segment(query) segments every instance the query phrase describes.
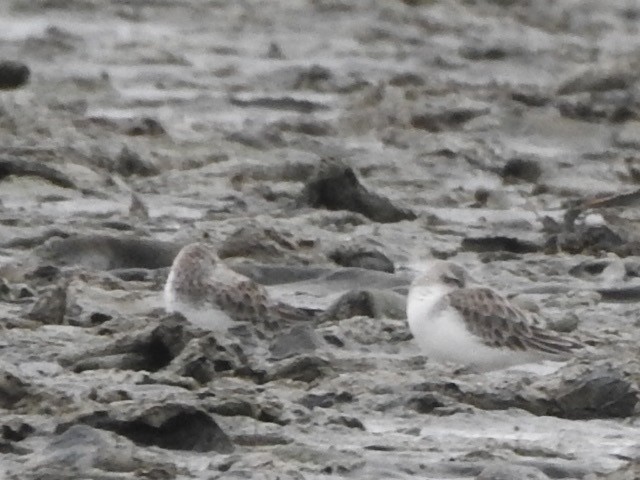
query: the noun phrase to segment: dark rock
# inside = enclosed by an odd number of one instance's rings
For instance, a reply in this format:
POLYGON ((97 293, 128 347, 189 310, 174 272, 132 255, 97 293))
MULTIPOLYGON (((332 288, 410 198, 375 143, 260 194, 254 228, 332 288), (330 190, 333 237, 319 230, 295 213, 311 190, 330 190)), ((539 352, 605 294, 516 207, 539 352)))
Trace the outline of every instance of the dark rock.
POLYGON ((515 180, 522 180, 527 182, 534 183, 539 179, 542 173, 542 170, 537 161, 531 159, 517 158, 510 159, 504 166, 501 173, 502 178, 507 182, 511 182, 515 180))
POLYGON ((634 71, 626 69, 602 69, 598 68, 580 72, 580 73, 569 78, 562 82, 557 93, 560 95, 568 95, 585 92, 602 92, 612 90, 625 90, 631 87, 637 81, 637 76, 634 71))
POLYGON ((124 281, 141 282, 150 281, 155 280, 154 271, 149 269, 141 268, 123 268, 121 269, 115 269, 110 271, 110 274, 124 281))
POLYGON ((34 427, 22 421, 16 420, 18 421, 10 421, 2 425, 1 430, 1 434, 3 439, 14 442, 18 442, 23 440, 33 433, 35 431, 34 427))
POLYGON ((177 468, 169 462, 154 461, 150 458, 141 455, 130 441, 121 436, 85 425, 73 425, 62 433, 55 436, 45 448, 31 461, 23 465, 18 476, 13 478, 44 478, 56 480, 78 478, 78 471, 86 478, 117 478, 127 473, 137 476, 143 471, 145 478, 164 479, 168 480, 177 476, 177 468), (152 476, 147 475, 154 471, 152 476))
POLYGON ((282 379, 288 379, 310 383, 329 374, 332 370, 328 361, 314 356, 300 356, 292 360, 280 362, 267 373, 266 382, 282 379))
POLYGON ((274 42, 271 42, 269 46, 268 50, 266 54, 266 58, 273 59, 281 60, 286 58, 283 52, 281 47, 278 43, 274 42))
POLYGON ((332 71, 325 67, 318 65, 313 65, 298 72, 293 85, 292 88, 296 90, 311 90, 320 92, 335 91, 335 79, 332 71))
POLYGON ((425 84, 425 80, 423 76, 417 73, 409 72, 402 73, 396 74, 389 79, 389 85, 400 87, 419 87, 425 84))
POLYGON ((290 119, 286 119, 273 123, 279 130, 303 134, 313 136, 323 136, 336 135, 337 133, 335 128, 329 121, 313 120, 308 120, 298 119, 294 120, 290 119))
POLYGON ((481 60, 502 60, 508 57, 510 53, 503 45, 483 45, 473 44, 464 46, 459 49, 460 55, 465 58, 476 61, 481 60))
POLYGON ((355 316, 365 316, 374 318, 375 312, 372 298, 368 291, 363 290, 361 291, 350 291, 339 297, 326 311, 324 315, 325 319, 339 320, 351 318, 355 316))
POLYGON ((67 292, 69 284, 69 279, 61 279, 55 286, 50 288, 41 294, 27 314, 27 318, 46 324, 63 324, 65 321, 65 315, 67 311, 67 292))
POLYGON ((41 265, 34 270, 25 274, 25 279, 33 281, 43 281, 50 284, 61 275, 61 271, 58 267, 51 265, 41 265))
POLYGON ((507 464, 495 464, 484 468, 480 474, 476 478, 476 480, 547 480, 550 478, 539 470, 533 467, 507 464))
POLYGON ((640 101, 636 99, 633 93, 623 90, 614 90, 614 91, 599 93, 586 93, 574 95, 573 97, 560 99, 557 103, 556 106, 561 115, 568 118, 577 119, 582 121, 599 122, 607 121, 613 123, 620 123, 635 120, 640 120, 640 101))
POLYGON ((578 378, 569 382, 558 390, 554 396, 555 407, 559 410, 557 416, 573 419, 611 418, 622 418, 632 416, 639 399, 637 391, 633 389, 632 385, 617 372, 610 370, 596 370, 585 374, 578 378))
POLYGON ((489 237, 468 237, 463 239, 461 246, 463 250, 478 252, 487 252, 504 251, 518 254, 538 252, 543 248, 532 242, 512 237, 500 236, 493 236, 489 237))
POLYGON ((53 262, 57 265, 81 265, 89 269, 104 270, 128 268, 140 268, 155 269, 170 266, 181 247, 173 243, 147 239, 140 239, 133 236, 118 237, 102 235, 77 235, 66 238, 52 238, 34 251, 41 259, 53 262))
POLYGON ((300 404, 311 410, 315 408, 329 408, 333 407, 336 401, 336 393, 332 392, 329 392, 321 394, 315 394, 311 393, 306 395, 297 401, 300 404))
POLYGON ((67 358, 63 357, 58 360, 64 365, 70 364, 75 371, 115 368, 127 370, 141 370, 155 372, 166 367, 172 373, 193 378, 202 383, 210 381, 219 372, 234 370, 243 365, 244 359, 240 357, 241 353, 231 345, 221 345, 212 333, 200 337, 181 314, 172 314, 161 319, 160 323, 117 339, 97 349, 93 349, 67 358))
POLYGON ((405 220, 412 220, 416 218, 415 214, 409 210, 396 207, 388 199, 368 191, 360 182, 352 168, 346 166, 343 162, 333 158, 326 158, 321 161, 315 174, 306 184, 301 194, 300 202, 315 208, 325 208, 331 210, 347 210, 363 214, 371 220, 383 223, 390 223, 405 220))
POLYGON ((202 337, 192 340, 172 361, 166 370, 184 376, 193 378, 202 384, 206 384, 222 372, 227 372, 241 368, 245 362, 241 349, 238 347, 234 349, 232 345, 223 345, 218 342, 213 334, 209 334, 202 337))
POLYGON ((258 414, 255 412, 259 409, 253 404, 241 399, 232 399, 230 400, 223 401, 209 408, 212 413, 223 416, 244 416, 253 418, 257 418, 258 414))
POLYGON ((256 259, 263 261, 277 259, 284 257, 290 257, 292 252, 295 252, 297 246, 295 240, 290 235, 278 231, 272 228, 253 224, 249 224, 241 227, 230 234, 222 243, 218 249, 218 256, 222 259, 233 257, 244 257, 256 259))
POLYGON ((360 246, 355 247, 346 245, 342 245, 328 254, 329 258, 339 265, 346 267, 353 267, 395 273, 395 268, 393 262, 385 255, 379 251, 360 246))
POLYGON ((306 353, 312 352, 319 348, 322 344, 322 340, 314 330, 308 325, 293 326, 289 331, 277 335, 269 348, 272 357, 278 360, 284 359, 289 357, 306 353))
POLYGON ((131 150, 126 146, 124 146, 115 160, 114 171, 126 177, 134 175, 147 176, 157 175, 159 172, 158 168, 148 160, 143 159, 138 153, 131 150))
POLYGON ((605 260, 598 259, 594 260, 585 260, 574 266, 569 270, 569 274, 579 278, 588 279, 601 274, 604 270, 611 262, 610 260, 605 260))
POLYGON ((476 108, 454 107, 439 111, 426 112, 414 115, 411 119, 411 124, 414 128, 424 130, 435 133, 448 130, 455 130, 461 128, 466 122, 483 115, 490 113, 489 108, 476 108))
POLYGON ((53 184, 64 188, 77 189, 75 182, 66 175, 54 168, 36 161, 4 156, 0 158, 0 181, 7 177, 12 175, 17 176, 32 176, 41 178, 48 181, 53 184))
POLYGON ((367 430, 366 429, 363 423, 358 419, 354 417, 347 416, 341 415, 342 416, 334 417, 330 418, 327 423, 330 424, 342 425, 348 428, 357 429, 363 431, 367 430))
POLYGON ((417 386, 416 390, 438 393, 485 410, 499 410, 511 408, 521 408, 535 415, 575 419, 620 418, 632 416, 638 401, 638 393, 626 379, 622 378, 621 374, 606 367, 577 375, 568 381, 558 377, 542 377, 533 383, 525 379, 519 380, 514 384, 497 386, 490 389, 484 388, 462 382, 430 382, 417 386))
POLYGON ((4 60, 6 61, 0 61, 0 90, 5 89, 14 89, 22 86, 26 84, 30 76, 30 69, 25 64, 18 62, 4 60))
POLYGON ((605 225, 579 225, 572 231, 565 231, 559 234, 553 234, 548 237, 545 246, 545 253, 556 253, 560 251, 566 252, 572 254, 596 254, 602 252, 612 252, 617 254, 621 257, 640 253, 640 245, 625 240, 622 236, 605 225))
POLYGON ((432 412, 436 408, 444 406, 440 399, 435 396, 431 394, 424 394, 419 396, 415 396, 409 399, 407 403, 407 406, 418 413, 423 414, 427 414, 432 412))
POLYGON ((235 435, 233 438, 234 443, 238 445, 254 447, 262 446, 285 445, 292 443, 293 439, 284 436, 279 434, 257 433, 250 434, 245 434, 235 435))
POLYGON ((600 288, 596 289, 596 292, 601 295, 601 300, 607 302, 635 302, 640 300, 640 286, 628 286, 630 287, 610 288, 600 288))
POLYGON ((8 409, 13 407, 18 402, 29 394, 29 385, 14 373, 10 369, 0 365, 0 407, 8 409))
POLYGON ((358 316, 364 316, 372 318, 385 318, 402 319, 406 318, 406 295, 385 289, 371 289, 369 290, 353 290, 347 292, 334 301, 324 313, 320 314, 320 319, 325 320, 341 320, 358 316))
POLYGON ((543 93, 536 90, 522 90, 518 91, 514 91, 511 96, 513 100, 521 103, 527 106, 534 107, 542 107, 550 103, 551 101, 550 97, 546 94, 543 93))
POLYGON ((159 121, 153 118, 149 117, 117 118, 101 117, 91 117, 77 122, 79 127, 86 127, 86 125, 93 125, 115 132, 131 136, 160 136, 166 134, 166 131, 159 121))
POLYGON ((243 107, 256 107, 277 110, 295 111, 301 113, 311 113, 316 111, 329 109, 327 105, 306 99, 297 99, 289 96, 279 97, 262 97, 242 98, 238 96, 231 96, 228 101, 233 105, 243 107))
MULTIPOLYGON (((228 437, 218 425, 212 417, 205 412, 192 406, 175 403, 164 403, 150 407, 133 405, 128 408, 122 407, 109 411, 100 411, 78 417, 73 423, 81 423, 96 428, 115 432, 128 438, 139 445, 152 445, 173 450, 186 450, 200 452, 215 451, 219 453, 231 453, 234 449, 233 445, 228 437)), ((58 427, 58 432, 64 432, 72 425, 66 422, 58 427)))

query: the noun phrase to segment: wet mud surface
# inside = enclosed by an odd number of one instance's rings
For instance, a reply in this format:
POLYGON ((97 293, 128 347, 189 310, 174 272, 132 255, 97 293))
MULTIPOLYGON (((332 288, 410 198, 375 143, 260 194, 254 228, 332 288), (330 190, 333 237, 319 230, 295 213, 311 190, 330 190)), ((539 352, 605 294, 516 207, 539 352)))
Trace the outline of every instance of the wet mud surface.
POLYGON ((256 2, 7 0, 0 5, 0 238, 0 478, 124 478, 407 479, 636 478, 640 462, 638 409, 640 300, 640 97, 638 9, 629 1, 409 1, 351 2, 336 0, 256 2), (542 366, 479 374, 432 362, 420 355, 404 319, 404 301, 413 268, 426 258, 451 258, 467 268, 476 282, 489 284, 585 343, 589 348, 553 371, 542 366), (216 338, 163 311, 161 293, 172 260, 182 244, 207 241, 231 267, 261 283, 280 301, 322 313, 269 339, 238 330, 233 341, 216 338))

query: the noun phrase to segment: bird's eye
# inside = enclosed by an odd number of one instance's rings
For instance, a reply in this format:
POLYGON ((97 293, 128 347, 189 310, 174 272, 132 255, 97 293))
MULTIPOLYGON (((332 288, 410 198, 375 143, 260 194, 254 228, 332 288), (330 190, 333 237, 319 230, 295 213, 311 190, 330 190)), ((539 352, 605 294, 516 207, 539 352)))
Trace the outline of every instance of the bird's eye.
POLYGON ((455 286, 461 288, 465 285, 464 284, 463 280, 455 276, 451 275, 444 275, 443 278, 444 283, 448 285, 455 286))

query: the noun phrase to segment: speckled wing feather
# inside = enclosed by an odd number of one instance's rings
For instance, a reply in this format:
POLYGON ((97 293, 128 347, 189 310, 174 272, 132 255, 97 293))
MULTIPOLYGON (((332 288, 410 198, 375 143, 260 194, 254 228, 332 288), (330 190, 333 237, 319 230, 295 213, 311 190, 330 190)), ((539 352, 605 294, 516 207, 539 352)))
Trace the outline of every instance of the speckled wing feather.
POLYGON ((254 323, 259 323, 273 330, 283 327, 283 323, 292 321, 311 320, 317 316, 316 312, 295 307, 284 303, 271 301, 264 287, 249 279, 245 279, 230 285, 226 283, 211 281, 211 295, 220 309, 236 321, 248 321, 254 323))
POLYGON ((266 293, 262 287, 251 280, 247 279, 235 283, 231 285, 213 280, 209 280, 209 295, 215 302, 218 307, 236 321, 248 321, 254 323, 263 322, 268 324, 270 320, 270 313, 267 304, 268 301, 266 293))
POLYGON ((565 356, 573 350, 582 347, 578 342, 561 336, 555 332, 548 330, 544 324, 535 318, 529 316, 506 299, 489 288, 466 288, 453 291, 446 298, 451 306, 459 312, 469 330, 481 339, 486 346, 505 348, 516 351, 535 351, 549 355, 565 356))

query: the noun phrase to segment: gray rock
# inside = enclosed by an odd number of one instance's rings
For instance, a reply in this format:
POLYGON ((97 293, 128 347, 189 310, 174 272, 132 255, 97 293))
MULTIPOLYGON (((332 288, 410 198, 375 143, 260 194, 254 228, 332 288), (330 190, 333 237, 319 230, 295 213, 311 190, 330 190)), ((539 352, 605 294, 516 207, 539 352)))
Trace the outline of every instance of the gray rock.
POLYGON ((0 407, 8 409, 12 408, 15 404, 25 397, 30 394, 30 388, 28 383, 19 376, 16 368, 8 364, 2 363, 0 366, 0 407))
POLYGON ((80 265, 90 269, 103 270, 130 268, 140 268, 155 269, 170 266, 181 247, 174 243, 148 239, 142 239, 131 236, 120 237, 95 234, 97 235, 77 235, 66 238, 55 237, 50 239, 43 245, 35 250, 36 255, 43 261, 51 262, 57 265, 80 265))
POLYGON ((482 470, 482 471, 476 478, 476 480, 547 480, 550 478, 539 470, 532 467, 507 464, 495 465, 491 465, 482 470))
POLYGON ((300 198, 301 203, 317 208, 326 208, 330 210, 347 210, 363 214, 371 220, 383 223, 390 223, 405 220, 412 220, 416 218, 415 214, 409 210, 395 206, 390 200, 369 191, 361 184, 353 169, 339 160, 330 157, 322 160, 314 176, 305 185, 300 198))
POLYGON ((25 465, 20 473, 24 474, 26 469, 27 478, 46 478, 57 479, 78 478, 81 471, 84 478, 95 478, 108 479, 123 478, 109 474, 121 475, 125 472, 133 473, 142 469, 155 469, 158 475, 164 475, 160 478, 174 478, 177 473, 175 465, 156 456, 143 453, 132 442, 121 436, 85 425, 74 425, 62 433, 54 437, 40 454, 25 465))
POLYGON ((384 254, 377 250, 368 248, 365 246, 357 246, 342 245, 328 254, 329 258, 338 264, 345 267, 353 267, 386 272, 390 273, 394 273, 395 269, 393 262, 384 254))
POLYGON ((323 344, 321 337, 315 332, 311 326, 305 325, 293 326, 289 331, 277 335, 269 348, 272 357, 278 360, 306 353, 313 352, 323 344))
POLYGON ((172 450, 187 450, 199 452, 205 452, 214 451, 220 453, 228 453, 234 450, 233 445, 228 437, 209 414, 193 406, 177 403, 164 403, 150 406, 128 405, 104 411, 98 411, 80 416, 71 422, 66 422, 60 425, 58 429, 62 433, 74 425, 80 423, 104 430, 112 431, 128 438, 139 445, 152 445, 172 450))

